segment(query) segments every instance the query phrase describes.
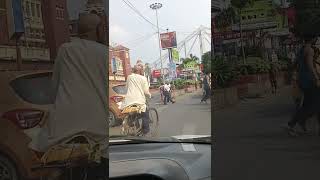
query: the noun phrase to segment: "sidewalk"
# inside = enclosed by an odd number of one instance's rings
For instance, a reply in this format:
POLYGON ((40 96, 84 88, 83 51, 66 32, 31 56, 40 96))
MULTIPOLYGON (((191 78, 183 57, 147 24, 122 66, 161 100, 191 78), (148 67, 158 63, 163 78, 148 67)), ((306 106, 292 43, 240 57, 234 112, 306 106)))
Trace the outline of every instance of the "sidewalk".
MULTIPOLYGON (((319 179, 320 155, 320 138, 317 136, 308 136, 293 138, 288 136, 280 126, 286 124, 290 119, 294 110, 293 101, 291 97, 291 89, 287 87, 282 89, 278 95, 269 95, 263 98, 253 99, 246 99, 234 107, 213 112, 214 124, 214 130, 213 128, 215 150, 214 155, 213 170, 215 179, 232 180, 236 179, 255 180, 284 180, 288 179, 293 180, 299 180, 304 179, 308 180, 319 179)), ((310 120, 308 126, 316 127, 316 120, 310 120)))

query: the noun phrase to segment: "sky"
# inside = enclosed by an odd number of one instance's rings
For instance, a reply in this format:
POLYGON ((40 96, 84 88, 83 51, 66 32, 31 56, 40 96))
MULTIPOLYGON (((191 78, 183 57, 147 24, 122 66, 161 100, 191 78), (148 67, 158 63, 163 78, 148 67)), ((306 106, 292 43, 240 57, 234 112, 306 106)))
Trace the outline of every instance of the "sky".
MULTIPOLYGON (((148 23, 125 4, 123 0, 109 0, 109 37, 111 46, 120 44, 130 49, 129 53, 130 53, 131 64, 135 64, 138 58, 145 62, 152 63, 159 59, 159 42, 156 28, 148 23)), ((154 24, 156 24, 156 12, 149 8, 150 4, 157 2, 164 4, 158 12, 159 27, 164 30, 159 32, 166 32, 167 27, 171 31, 176 31, 178 44, 181 41, 194 31, 201 25, 210 28, 211 26, 211 0, 140 0, 126 0, 133 4, 136 9, 142 13, 144 17, 154 24)), ((84 10, 87 0, 67 0, 68 10, 70 19, 77 19, 79 12, 84 10)), ((193 40, 186 45, 187 54, 189 52, 199 57, 200 57, 200 47, 198 40, 195 42, 194 47, 190 50, 193 40)), ((203 40, 204 52, 210 51, 210 44, 205 40, 203 40)), ((185 51, 180 52, 180 57, 184 57, 185 51)), ((163 50, 162 54, 168 52, 163 50)), ((209 37, 206 38, 210 41, 209 37)))
MULTIPOLYGON (((156 28, 151 25, 138 15, 123 2, 123 0, 109 0, 109 37, 111 45, 120 44, 130 49, 131 64, 135 64, 138 58, 145 62, 151 63, 159 59, 159 43, 156 28)), ((177 31, 177 39, 178 43, 201 25, 210 28, 211 24, 211 0, 160 0, 156 1, 152 0, 129 0, 134 6, 139 11, 150 21, 154 24, 156 24, 156 12, 149 8, 150 4, 157 2, 164 4, 158 12, 159 18, 159 26, 166 32, 167 27, 171 31, 177 31)), ((194 47, 191 53, 199 57, 200 56, 199 43, 195 43, 194 47)), ((204 40, 204 52, 210 51, 210 44, 204 40)), ((187 46, 187 52, 188 52, 193 41, 191 41, 187 46)), ((180 53, 180 57, 184 57, 184 51, 180 53)), ((163 51, 164 54, 167 51, 163 51)))

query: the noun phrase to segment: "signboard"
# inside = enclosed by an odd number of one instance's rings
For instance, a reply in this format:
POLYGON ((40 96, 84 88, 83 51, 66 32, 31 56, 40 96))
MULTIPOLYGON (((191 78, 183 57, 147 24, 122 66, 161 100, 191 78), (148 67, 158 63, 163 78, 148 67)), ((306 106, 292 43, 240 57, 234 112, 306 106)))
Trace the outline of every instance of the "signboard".
POLYGON ((148 63, 146 63, 145 66, 145 74, 148 78, 151 74, 151 69, 148 63))
POLYGON ((174 63, 170 63, 168 64, 169 70, 169 78, 171 79, 175 79, 176 77, 176 64, 174 63))
POLYGON ((115 75, 117 76, 109 76, 109 81, 125 81, 125 77, 123 76, 115 75))
POLYGON ((25 32, 24 19, 22 11, 22 5, 21 0, 6 0, 7 18, 8 30, 10 39, 16 38, 20 38, 21 35, 25 32))
POLYGON ((114 56, 111 61, 112 65, 111 64, 112 72, 113 74, 117 73, 117 62, 114 56))
POLYGON ((175 48, 173 48, 172 51, 172 58, 173 62, 178 63, 179 61, 179 53, 177 49, 175 48))
POLYGON ((164 33, 160 34, 161 46, 164 49, 174 48, 177 47, 176 32, 167 32, 169 33, 164 33))
POLYGON ((121 60, 117 58, 116 59, 116 69, 118 74, 123 74, 123 65, 121 60))
POLYGON ((186 70, 196 70, 197 62, 193 61, 191 61, 186 64, 184 66, 186 70))
POLYGON ((153 78, 157 78, 161 77, 161 70, 153 70, 152 75, 153 78))
MULTIPOLYGON (((272 1, 269 1, 266 0, 262 1, 254 1, 253 5, 249 5, 246 7, 242 9, 240 17, 242 22, 242 29, 245 30, 253 30, 269 28, 277 27, 276 18, 275 20, 276 15, 276 11, 272 4, 272 1)), ((234 30, 238 31, 239 29, 239 24, 234 24, 232 28, 232 30, 234 30)))

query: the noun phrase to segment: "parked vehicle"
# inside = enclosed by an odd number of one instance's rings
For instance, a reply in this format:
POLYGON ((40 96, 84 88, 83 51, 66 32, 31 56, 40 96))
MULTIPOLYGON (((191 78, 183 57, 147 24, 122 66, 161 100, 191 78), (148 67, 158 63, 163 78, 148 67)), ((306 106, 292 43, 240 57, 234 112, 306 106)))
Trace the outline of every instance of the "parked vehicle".
POLYGON ((31 167, 35 164, 39 163, 39 155, 28 147, 28 145, 34 137, 35 132, 41 128, 47 119, 49 105, 53 103, 53 99, 50 95, 51 88, 50 86, 51 72, 41 71, 43 72, 0 72, 0 84, 1 88, 0 99, 0 171, 4 173, 5 179, 31 179, 38 178, 43 175, 43 172, 32 172, 31 167))
POLYGON ((127 91, 125 84, 109 84, 109 126, 112 127, 119 125, 120 125, 121 122, 117 120, 122 119, 123 119, 125 115, 121 113, 121 111, 119 108, 121 104, 125 97, 125 95, 127 91))

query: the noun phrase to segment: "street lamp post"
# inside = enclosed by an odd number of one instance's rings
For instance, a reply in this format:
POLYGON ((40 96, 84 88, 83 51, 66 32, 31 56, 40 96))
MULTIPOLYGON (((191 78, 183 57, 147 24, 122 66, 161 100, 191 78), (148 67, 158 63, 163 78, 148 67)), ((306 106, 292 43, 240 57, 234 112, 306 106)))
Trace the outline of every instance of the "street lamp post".
POLYGON ((158 8, 159 10, 162 6, 162 4, 160 3, 154 3, 150 5, 150 8, 156 11, 157 27, 158 34, 159 46, 160 61, 161 65, 161 75, 163 80, 164 80, 163 65, 161 49, 161 43, 160 34, 158 22, 158 8))

